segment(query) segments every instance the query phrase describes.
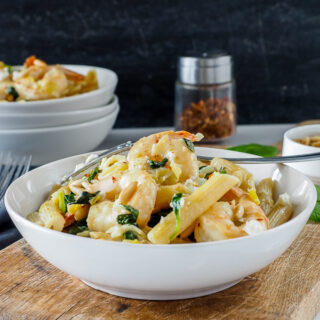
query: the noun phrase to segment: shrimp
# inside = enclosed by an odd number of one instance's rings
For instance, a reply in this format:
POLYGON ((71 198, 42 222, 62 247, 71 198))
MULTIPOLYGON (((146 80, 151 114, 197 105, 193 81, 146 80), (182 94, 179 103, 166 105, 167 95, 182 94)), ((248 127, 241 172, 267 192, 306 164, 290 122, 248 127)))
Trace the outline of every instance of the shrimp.
POLYGON ((197 140, 197 136, 184 131, 175 132, 171 131, 167 131, 154 134, 143 138, 136 142, 129 152, 127 158, 129 162, 129 169, 136 169, 136 168, 145 170, 152 172, 147 160, 162 161, 165 157, 168 161, 165 165, 165 169, 170 169, 173 173, 176 179, 171 179, 171 184, 180 182, 184 182, 189 179, 194 180, 198 178, 198 167, 196 154, 189 149, 185 141, 183 138, 193 141, 197 140))
POLYGON ((154 208, 158 189, 157 185, 152 177, 148 172, 141 170, 132 170, 124 174, 119 182, 122 190, 117 201, 115 201, 115 205, 120 214, 127 213, 126 210, 121 207, 120 204, 124 205, 128 205, 139 211, 137 223, 141 229, 147 224, 150 218, 154 208))
POLYGON ((117 225, 117 217, 122 214, 131 214, 122 206, 125 205, 130 206, 138 211, 137 223, 140 228, 144 228, 149 220, 155 204, 157 192, 157 186, 150 174, 145 171, 140 170, 136 170, 125 173, 121 178, 119 184, 121 191, 117 200, 113 202, 107 200, 91 206, 87 221, 90 230, 96 231, 105 232, 110 228, 117 225))
POLYGON ((213 241, 239 237, 247 235, 255 234, 268 229, 269 222, 260 206, 259 206, 253 202, 248 194, 236 186, 226 195, 223 197, 229 199, 229 202, 217 202, 197 220, 194 232, 195 238, 197 242, 213 241), (237 198, 239 204, 235 205, 234 200, 231 200, 231 195, 237 198))

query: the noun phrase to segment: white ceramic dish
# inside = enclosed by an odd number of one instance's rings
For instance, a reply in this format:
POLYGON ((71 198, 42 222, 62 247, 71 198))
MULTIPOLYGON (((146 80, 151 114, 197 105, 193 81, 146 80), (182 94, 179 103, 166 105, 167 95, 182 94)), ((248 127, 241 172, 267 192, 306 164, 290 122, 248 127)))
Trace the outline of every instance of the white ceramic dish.
MULTIPOLYGON (((298 139, 302 139, 308 136, 320 135, 320 124, 313 125, 309 125, 296 127, 289 130, 285 132, 284 136, 283 145, 283 149, 282 154, 287 155, 308 154, 320 152, 320 148, 304 145, 293 140, 298 139)), ((287 164, 296 169, 309 176, 314 183, 320 184, 320 159, 315 161, 302 162, 294 163, 289 163, 287 164)))
POLYGON ((120 108, 118 104, 114 111, 99 119, 72 125, 45 128, 31 129, 9 130, 0 130, 0 152, 13 150, 18 154, 32 154, 32 165, 39 165, 65 157, 92 150, 98 146, 105 138, 113 126, 120 108))
POLYGON ((110 103, 106 105, 94 108, 85 109, 81 110, 67 111, 55 112, 23 113, 0 113, 0 129, 29 129, 53 127, 59 126, 70 125, 89 121, 101 118, 114 111, 119 104, 117 96, 114 96, 110 103))
POLYGON ((107 104, 111 99, 114 93, 118 80, 116 73, 111 70, 103 68, 91 66, 71 65, 63 65, 64 67, 82 74, 86 74, 90 69, 95 69, 98 77, 99 88, 90 92, 68 97, 56 99, 24 102, 4 102, 0 103, 0 112, 7 113, 30 112, 54 112, 78 110, 93 108, 107 104))
MULTIPOLYGON (((245 165, 258 180, 271 176, 276 182, 276 193, 287 192, 291 197, 295 208, 294 217, 288 222, 278 227, 256 235, 223 241, 191 244, 163 245, 140 245, 83 238, 47 229, 25 219, 27 214, 36 210, 45 199, 53 184, 59 181, 60 177, 73 170, 76 164, 83 161, 83 154, 51 163, 33 170, 15 181, 8 189, 5 198, 5 204, 11 218, 21 233, 31 246, 45 259, 61 270, 80 279, 94 288, 124 297, 157 300, 183 299, 207 295, 227 288, 239 282, 243 278, 267 266, 284 252, 298 235, 307 221, 316 202, 316 191, 311 181, 299 172, 285 165, 245 165)), ((208 148, 196 148, 198 155, 219 156, 240 156, 237 152, 208 148)), ((247 154, 241 156, 253 156, 247 154)))

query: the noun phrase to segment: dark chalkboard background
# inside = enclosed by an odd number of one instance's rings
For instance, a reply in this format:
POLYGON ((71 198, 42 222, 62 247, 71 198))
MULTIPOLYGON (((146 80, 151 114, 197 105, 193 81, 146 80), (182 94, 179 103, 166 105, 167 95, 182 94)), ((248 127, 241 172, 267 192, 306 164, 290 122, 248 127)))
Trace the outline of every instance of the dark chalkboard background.
POLYGON ((120 99, 122 110, 117 122, 117 127, 151 126, 172 125, 174 90, 177 57, 191 51, 210 51, 214 49, 226 50, 233 55, 235 62, 235 75, 237 82, 238 114, 240 123, 264 123, 295 122, 311 118, 320 118, 320 94, 319 85, 320 63, 320 0, 256 0, 221 0, 217 1, 199 0, 134 1, 130 0, 97 1, 87 0, 70 1, 0 0, 0 59, 12 64, 17 64, 30 54, 34 54, 51 63, 87 64, 107 67, 116 71, 120 79, 117 91, 120 99))

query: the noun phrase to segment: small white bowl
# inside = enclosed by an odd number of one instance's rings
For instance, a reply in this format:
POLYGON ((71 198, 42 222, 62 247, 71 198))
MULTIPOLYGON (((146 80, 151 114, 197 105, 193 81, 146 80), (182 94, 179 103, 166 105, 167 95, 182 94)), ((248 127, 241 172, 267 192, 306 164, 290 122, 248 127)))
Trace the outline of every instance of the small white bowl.
POLYGON ((75 124, 89 121, 101 118, 114 111, 119 104, 117 96, 114 97, 109 104, 94 108, 80 110, 68 111, 54 112, 50 112, 29 113, 26 111, 23 113, 0 113, 0 128, 9 130, 16 129, 30 129, 61 126, 75 124))
MULTIPOLYGON (((285 156, 303 154, 309 154, 316 153, 320 152, 320 148, 309 146, 296 142, 295 139, 302 139, 308 136, 320 135, 320 124, 316 124, 314 125, 310 125, 295 127, 285 132, 284 136, 283 145, 283 149, 282 154, 285 156)), ((312 161, 292 163, 288 163, 288 165, 300 171, 310 177, 314 183, 320 184, 320 160, 315 160, 317 161, 312 161)))
POLYGON ((46 100, 22 102, 0 102, 0 112, 10 113, 27 112, 54 112, 78 110, 97 107, 108 103, 112 99, 118 80, 116 73, 111 70, 99 67, 78 65, 62 65, 65 67, 76 72, 83 74, 87 74, 88 71, 92 69, 96 70, 98 80, 99 88, 95 90, 85 93, 68 97, 46 100))
POLYGON ((120 108, 118 104, 114 111, 101 118, 83 123, 57 127, 30 129, 8 130, 0 130, 0 152, 13 151, 17 154, 32 154, 32 165, 39 165, 65 157, 92 150, 95 148, 104 140, 114 124, 120 108))
MULTIPOLYGON (((222 241, 190 244, 153 245, 147 244, 141 245, 90 239, 50 230, 32 223, 25 218, 28 213, 35 211, 46 198, 53 184, 58 182, 61 177, 74 169, 75 165, 83 161, 84 154, 48 164, 33 170, 11 184, 5 195, 5 204, 11 218, 27 242, 45 259, 61 270, 82 280, 91 287, 120 296, 139 299, 166 300, 189 298, 206 295, 223 290, 235 284, 245 277, 263 268, 272 262, 284 252, 298 235, 307 221, 316 203, 316 191, 312 182, 301 173, 285 165, 270 164, 248 165, 244 166, 259 180, 266 177, 272 177, 276 182, 276 194, 287 192, 290 196, 294 206, 294 217, 283 225, 256 235, 222 241)), ((207 148, 196 148, 196 152, 200 155, 226 157, 253 157, 250 155, 226 150, 207 148)))

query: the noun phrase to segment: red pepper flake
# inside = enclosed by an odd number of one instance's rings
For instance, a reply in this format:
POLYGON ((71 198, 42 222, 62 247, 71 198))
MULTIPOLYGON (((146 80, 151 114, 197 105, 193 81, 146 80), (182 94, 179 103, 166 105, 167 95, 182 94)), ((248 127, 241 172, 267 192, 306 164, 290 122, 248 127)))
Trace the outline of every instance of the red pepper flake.
POLYGON ((90 175, 87 173, 85 174, 83 175, 87 177, 90 175))
POLYGON ((116 179, 113 175, 112 178, 113 183, 115 183, 116 179))

